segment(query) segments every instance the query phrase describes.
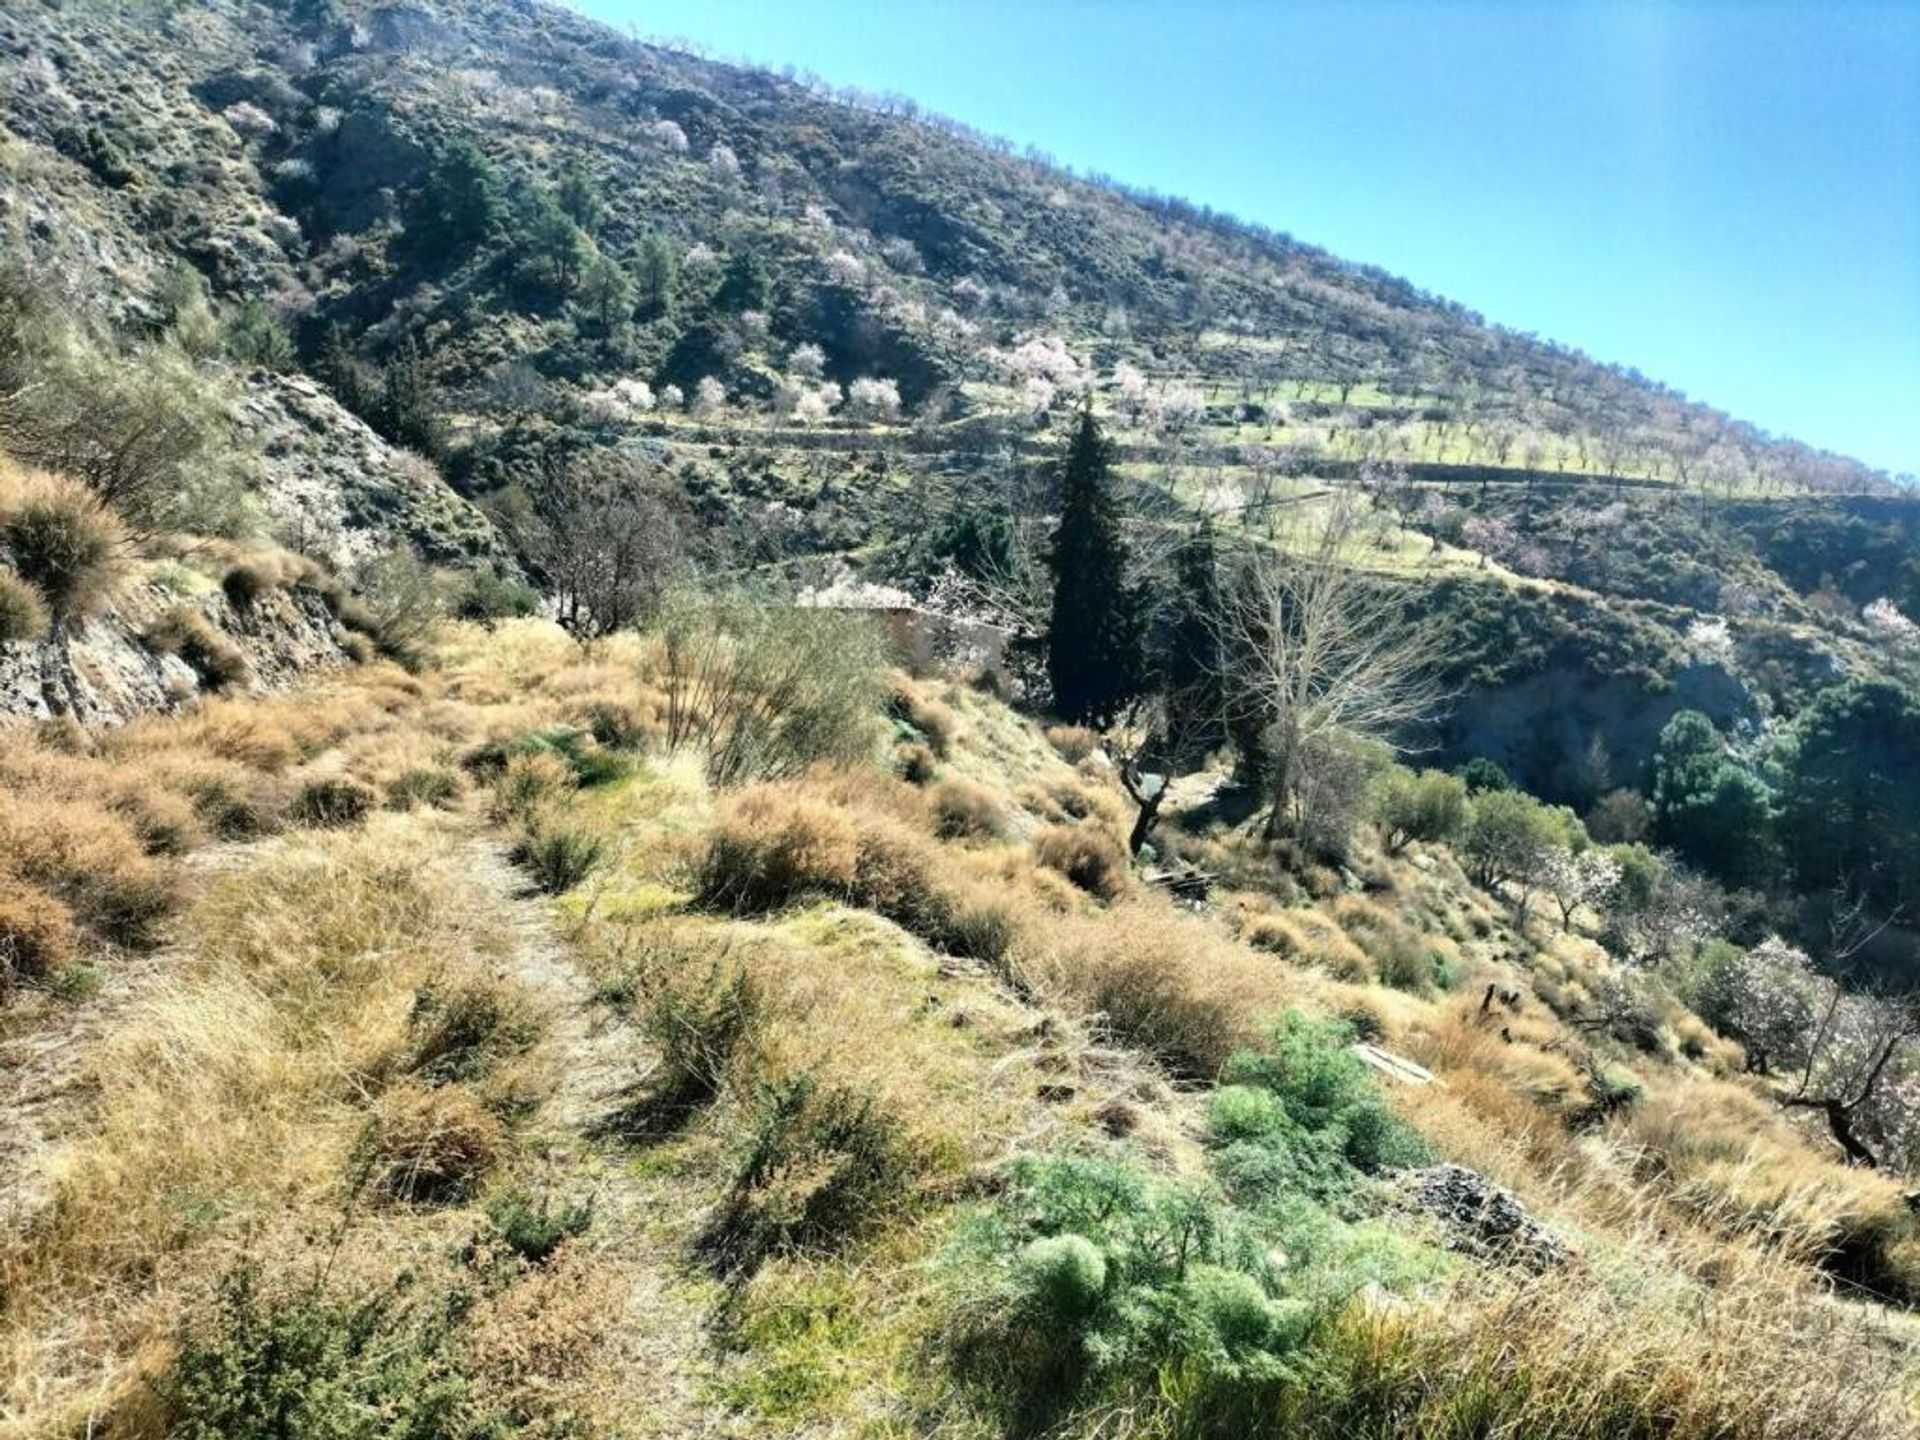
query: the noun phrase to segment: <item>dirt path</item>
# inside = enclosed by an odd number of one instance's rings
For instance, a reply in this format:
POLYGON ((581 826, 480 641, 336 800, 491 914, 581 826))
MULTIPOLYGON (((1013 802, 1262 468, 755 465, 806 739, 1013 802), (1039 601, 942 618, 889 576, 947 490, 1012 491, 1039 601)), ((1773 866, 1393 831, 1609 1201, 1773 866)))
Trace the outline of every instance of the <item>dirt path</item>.
POLYGON ((622 1313, 606 1320, 624 1387, 632 1391, 628 1433, 638 1436, 721 1436, 738 1434, 726 1410, 705 1394, 715 1373, 709 1334, 712 1286, 686 1266, 686 1238, 702 1207, 682 1180, 652 1172, 618 1142, 594 1136, 598 1124, 658 1058, 642 1034, 596 1002, 594 986, 574 962, 545 905, 496 839, 476 836, 470 847, 466 874, 492 896, 512 939, 508 969, 548 1012, 543 1044, 554 1067, 554 1085, 528 1138, 553 1190, 570 1198, 590 1197, 596 1214, 585 1243, 625 1281, 622 1313))

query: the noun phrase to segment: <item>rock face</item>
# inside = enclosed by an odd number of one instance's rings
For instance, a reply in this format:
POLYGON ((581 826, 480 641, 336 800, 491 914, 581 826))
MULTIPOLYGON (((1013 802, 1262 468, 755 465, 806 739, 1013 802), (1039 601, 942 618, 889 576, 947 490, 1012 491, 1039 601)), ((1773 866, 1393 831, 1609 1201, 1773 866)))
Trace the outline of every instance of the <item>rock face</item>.
POLYGON ((195 649, 156 646, 148 636, 158 623, 181 612, 201 617, 212 644, 229 646, 244 662, 244 675, 226 685, 228 689, 258 691, 283 687, 304 671, 342 663, 348 658, 326 604, 318 593, 304 588, 269 591, 238 608, 217 590, 185 598, 159 581, 148 580, 126 588, 103 614, 73 625, 63 639, 0 646, 0 728, 67 715, 89 727, 119 724, 144 713, 169 710, 217 686, 216 675, 195 667, 195 649))
POLYGON ((1438 1219, 1452 1248, 1487 1259, 1516 1263, 1537 1271, 1564 1264, 1569 1257, 1566 1247, 1538 1223, 1515 1196, 1477 1172, 1449 1162, 1414 1172, 1408 1182, 1408 1196, 1417 1207, 1438 1219))
POLYGON ((259 494, 277 533, 301 553, 317 556, 343 572, 382 548, 404 543, 433 564, 461 567, 486 566, 510 575, 519 573, 516 561, 489 520, 479 509, 453 491, 426 460, 385 442, 316 383, 306 377, 257 371, 248 376, 234 412, 235 435, 245 452, 258 456, 262 478, 259 494))

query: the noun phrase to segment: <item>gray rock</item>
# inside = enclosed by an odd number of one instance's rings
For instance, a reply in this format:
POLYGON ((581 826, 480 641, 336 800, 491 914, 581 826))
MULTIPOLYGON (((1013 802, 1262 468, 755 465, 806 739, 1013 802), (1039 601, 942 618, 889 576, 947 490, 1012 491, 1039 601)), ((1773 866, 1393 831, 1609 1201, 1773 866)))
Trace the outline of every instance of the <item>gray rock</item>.
POLYGON ((1566 1263, 1570 1256, 1566 1246, 1538 1223, 1514 1195, 1477 1172, 1456 1164, 1446 1163, 1412 1172, 1407 1178, 1407 1193, 1414 1205, 1439 1220, 1450 1247, 1482 1258, 1520 1264, 1536 1272, 1566 1263))

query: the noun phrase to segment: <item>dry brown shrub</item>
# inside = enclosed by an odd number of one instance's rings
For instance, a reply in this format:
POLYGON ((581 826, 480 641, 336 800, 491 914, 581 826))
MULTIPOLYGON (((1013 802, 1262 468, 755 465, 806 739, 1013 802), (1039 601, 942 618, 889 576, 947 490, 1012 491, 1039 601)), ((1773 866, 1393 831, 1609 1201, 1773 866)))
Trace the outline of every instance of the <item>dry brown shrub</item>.
POLYGON ((182 605, 169 612, 146 630, 146 643, 158 652, 176 656, 187 664, 209 688, 223 691, 249 679, 250 667, 241 649, 198 608, 182 605))
POLYGON ((24 580, 8 570, 0 569, 0 646, 36 641, 47 633, 49 618, 37 591, 24 580))
POLYGON ((1262 1026, 1284 1009, 1292 992, 1284 973, 1270 961, 1231 941, 1206 922, 1146 897, 1101 911, 1037 922, 1017 952, 1019 971, 1037 990, 1077 1013, 1100 1016, 1118 1040, 1143 1050, 1179 1072, 1202 1077, 1214 1075, 1235 1050, 1258 1042, 1262 1026))
POLYGON ((938 772, 938 765, 934 751, 924 744, 915 742, 897 746, 895 751, 897 768, 902 779, 914 785, 924 785, 930 783, 938 772))
POLYGON ((168 750, 144 757, 141 762, 155 782, 187 799, 200 822, 222 839, 245 839, 271 833, 282 823, 290 800, 290 788, 276 777, 260 773, 243 764, 184 750, 168 750))
POLYGON ((14 567, 55 617, 83 617, 103 605, 120 579, 128 550, 127 537, 121 521, 87 486, 71 478, 23 469, 0 459, 0 546, 10 554, 14 567))
POLYGON ((1070 725, 1056 725, 1048 728, 1045 733, 1048 742, 1059 756, 1070 765, 1076 765, 1090 756, 1100 748, 1100 737, 1096 732, 1084 726, 1070 725))
POLYGON ((507 1151, 507 1135, 500 1121, 458 1084, 432 1088, 404 1083, 383 1096, 362 1140, 360 1160, 373 1187, 395 1199, 419 1204, 443 1204, 468 1199, 507 1151))
POLYGON ((467 1318, 464 1371, 475 1387, 476 1410, 491 1416, 510 1416, 529 1426, 542 1417, 560 1416, 563 1432, 593 1435, 616 1433, 623 1417, 608 1412, 613 1398, 597 1373, 605 1362, 611 1330, 607 1317, 621 1313, 624 1287, 615 1271, 574 1242, 564 1242, 544 1264, 480 1301, 467 1318))
POLYGON ((932 792, 931 801, 936 833, 943 838, 993 839, 1002 837, 1006 831, 1006 818, 998 799, 986 786, 959 776, 941 782, 932 792))
POLYGON ((892 678, 891 712, 918 732, 935 756, 944 759, 948 757, 959 734, 959 722, 953 711, 943 704, 924 696, 907 676, 896 673, 892 678))
POLYGON ((58 973, 76 956, 78 945, 76 929, 66 906, 45 892, 0 876, 0 1000, 4 1000, 18 981, 43 979, 58 973))
POLYGON ((1034 840, 1033 851, 1036 861, 1062 874, 1082 890, 1105 900, 1117 899, 1127 888, 1131 867, 1121 843, 1105 828, 1090 823, 1071 826, 1055 826, 1043 831, 1034 840))
POLYGON ((171 866, 148 855, 128 822, 99 805, 79 800, 51 801, 21 797, 12 799, 0 813, 0 871, 48 891, 65 903, 81 923, 115 944, 138 945, 151 940, 155 926, 180 900, 179 877, 171 866))

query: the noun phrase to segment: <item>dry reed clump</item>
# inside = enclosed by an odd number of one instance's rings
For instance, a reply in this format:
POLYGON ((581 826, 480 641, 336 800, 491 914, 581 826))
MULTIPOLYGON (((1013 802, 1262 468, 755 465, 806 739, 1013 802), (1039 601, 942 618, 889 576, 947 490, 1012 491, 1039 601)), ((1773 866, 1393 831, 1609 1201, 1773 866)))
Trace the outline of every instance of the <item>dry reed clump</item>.
POLYGON ((939 769, 934 751, 924 743, 914 742, 896 746, 895 753, 896 767, 901 778, 910 784, 923 785, 931 783, 939 769))
POLYGON ((50 623, 45 605, 31 585, 9 570, 0 569, 0 646, 16 644, 38 640, 46 634, 50 623))
POLYGON ((945 839, 997 839, 1003 837, 1007 828, 1006 816, 996 795, 984 785, 958 776, 941 782, 933 791, 930 798, 936 834, 945 839))
POLYGON ((884 791, 876 791, 852 776, 830 773, 797 782, 772 782, 752 787, 731 798, 716 817, 697 863, 696 890, 702 904, 741 915, 772 912, 807 896, 827 897, 874 911, 936 947, 963 956, 999 964, 1013 938, 1016 923, 1006 903, 978 884, 966 884, 944 874, 943 858, 929 838, 900 815, 918 811, 884 791))
POLYGON ((1302 907, 1284 911, 1254 913, 1242 919, 1241 936, 1255 948, 1298 963, 1316 965, 1337 979, 1354 983, 1373 980, 1375 972, 1367 954, 1332 919, 1311 908, 1302 907))
POLYGON ((272 591, 303 585, 329 591, 336 584, 316 562, 277 547, 255 546, 233 552, 221 579, 221 588, 229 602, 239 609, 246 609, 272 591))
POLYGON ((1015 950, 1017 971, 1031 987, 1072 1011, 1099 1017, 1117 1040, 1142 1050, 1178 1073, 1204 1078, 1214 1076, 1234 1051, 1258 1043, 1264 1025, 1284 1009, 1294 993, 1285 974, 1270 961, 1229 940, 1203 920, 1143 898, 1102 911, 1035 921, 1015 950))
POLYGON ((159 922, 180 900, 180 877, 166 861, 150 856, 127 821, 100 805, 76 799, 53 801, 16 795, 0 813, 0 871, 48 892, 62 901, 81 924, 113 943, 137 947, 150 941, 159 922))
POLYGON ((388 1091, 379 1102, 361 1140, 358 1160, 372 1188, 394 1199, 415 1204, 447 1204, 470 1198, 490 1171, 503 1159, 507 1149, 506 1128, 468 1091, 456 1084, 434 1087, 403 1083, 388 1091))
POLYGON ((1123 846, 1110 831, 1096 824, 1083 823, 1071 826, 1055 826, 1041 832, 1033 842, 1034 857, 1037 862, 1063 875, 1083 891, 1107 901, 1118 899, 1127 890, 1131 867, 1123 846))
POLYGON ((158 784, 187 799, 198 822, 219 839, 240 840, 269 834, 279 828, 291 799, 289 787, 277 777, 256 771, 242 763, 170 748, 147 755, 140 761, 158 784))
POLYGON ((908 726, 938 759, 948 759, 960 732, 958 718, 950 708, 923 695, 910 679, 898 672, 891 678, 892 687, 888 709, 895 720, 908 726))
POLYGON ((145 637, 147 645, 159 653, 176 656, 191 668, 209 688, 225 690, 245 682, 252 674, 246 656, 236 644, 214 626, 204 612, 192 606, 178 606, 148 628, 145 637))
POLYGON ((351 776, 335 774, 323 774, 308 778, 299 785, 292 802, 291 815, 297 823, 319 827, 342 827, 361 823, 378 805, 380 796, 373 787, 351 776))

